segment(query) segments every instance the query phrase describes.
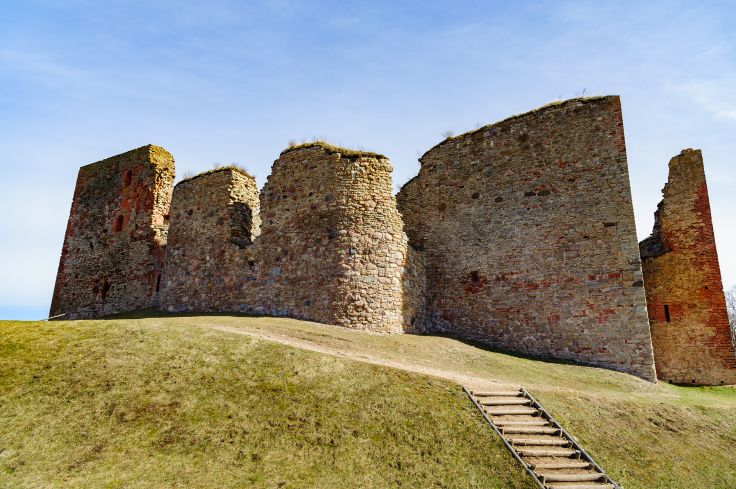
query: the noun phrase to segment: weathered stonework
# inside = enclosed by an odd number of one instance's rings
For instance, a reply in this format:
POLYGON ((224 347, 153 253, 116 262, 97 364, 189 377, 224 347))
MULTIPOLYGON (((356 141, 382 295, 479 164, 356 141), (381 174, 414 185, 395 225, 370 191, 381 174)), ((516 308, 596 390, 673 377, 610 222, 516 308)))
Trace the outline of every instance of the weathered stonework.
POLYGON ((259 279, 260 300, 257 310, 267 314, 291 316, 358 329, 387 332, 400 332, 417 321, 423 292, 414 290, 405 304, 403 287, 421 283, 420 257, 411 256, 392 192, 391 165, 385 156, 364 152, 355 152, 318 143, 286 149, 274 163, 271 174, 261 193, 262 233, 256 244, 256 254, 261 273, 259 279))
POLYGON ((256 278, 256 265, 250 246, 260 232, 259 202, 257 185, 252 176, 237 168, 228 167, 208 172, 183 181, 176 185, 173 194, 166 260, 161 293, 161 309, 170 312, 199 311, 240 311, 244 301, 252 304, 255 300, 253 283, 256 278))
POLYGON ((729 325, 717 254, 702 156, 699 150, 686 149, 669 162, 669 177, 663 191, 663 201, 659 204, 652 235, 640 244, 657 374, 660 379, 682 384, 736 384, 736 355, 729 325))
POLYGON ((426 330, 447 333, 509 350, 616 369, 654 381, 655 374, 630 191, 619 97, 575 99, 545 107, 444 141, 422 156, 420 174, 404 186, 397 198, 411 244, 424 252, 427 282, 426 330))
POLYGON ((173 157, 162 148, 149 145, 80 168, 65 237, 51 306, 50 315, 66 314, 65 319, 91 318, 156 306, 167 234, 167 222, 174 171, 173 157))
POLYGON ((319 142, 292 147, 282 152, 259 195, 254 179, 236 167, 217 169, 180 182, 172 193, 173 159, 163 148, 146 146, 80 169, 50 312, 72 319, 96 317, 155 306, 170 312, 245 312, 294 317, 373 332, 441 332, 520 353, 610 368, 655 381, 655 366, 662 379, 683 383, 736 384, 736 359, 728 325, 700 153, 688 149, 670 163, 670 176, 652 236, 637 247, 619 97, 596 97, 562 101, 444 141, 421 157, 421 171, 393 198, 390 160, 379 154, 343 149, 319 142))

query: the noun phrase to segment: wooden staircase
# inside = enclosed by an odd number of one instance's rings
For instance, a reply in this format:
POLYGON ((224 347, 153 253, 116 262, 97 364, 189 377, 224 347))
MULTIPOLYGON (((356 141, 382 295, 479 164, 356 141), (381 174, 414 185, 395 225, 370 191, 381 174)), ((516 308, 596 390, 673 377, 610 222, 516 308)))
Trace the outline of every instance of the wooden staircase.
POLYGON ((464 388, 465 391, 490 425, 502 439, 506 446, 534 479, 541 489, 623 489, 614 482, 576 442, 539 404, 525 389, 484 392, 477 392, 464 388))

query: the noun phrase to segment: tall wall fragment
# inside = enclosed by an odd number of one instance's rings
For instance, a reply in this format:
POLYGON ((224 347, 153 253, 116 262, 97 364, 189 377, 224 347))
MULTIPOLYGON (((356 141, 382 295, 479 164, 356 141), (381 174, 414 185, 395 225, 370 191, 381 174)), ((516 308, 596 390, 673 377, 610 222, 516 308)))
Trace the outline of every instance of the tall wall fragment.
POLYGON ((619 97, 598 97, 564 101, 446 140, 422 155, 419 175, 404 186, 397 198, 410 242, 425 255, 427 283, 427 306, 425 328, 474 340, 518 352, 579 362, 623 371, 651 380, 656 379, 630 191, 619 97))
POLYGON ((64 319, 90 318, 156 306, 167 235, 167 221, 174 175, 173 157, 164 148, 148 145, 80 168, 65 236, 50 312, 51 316, 65 314, 64 319))
POLYGON ((261 273, 259 280, 260 310, 268 314, 291 316, 358 329, 398 333, 416 322, 421 311, 421 292, 405 304, 403 288, 422 281, 416 275, 421 274, 418 256, 411 255, 392 193, 391 164, 385 156, 364 152, 355 152, 318 142, 287 149, 274 163, 271 174, 261 193, 262 232, 256 244, 261 273))
POLYGON ((199 311, 241 311, 253 306, 256 300, 255 287, 257 268, 251 245, 260 232, 258 187, 252 176, 235 167, 227 167, 202 174, 178 183, 173 192, 165 269, 161 293, 161 309, 170 312, 199 311))
POLYGON ((736 355, 729 325, 716 249, 702 155, 699 150, 686 149, 670 160, 668 181, 663 190, 663 198, 655 215, 655 223, 652 235, 640 244, 649 314, 657 373, 660 379, 682 384, 736 384, 736 355))

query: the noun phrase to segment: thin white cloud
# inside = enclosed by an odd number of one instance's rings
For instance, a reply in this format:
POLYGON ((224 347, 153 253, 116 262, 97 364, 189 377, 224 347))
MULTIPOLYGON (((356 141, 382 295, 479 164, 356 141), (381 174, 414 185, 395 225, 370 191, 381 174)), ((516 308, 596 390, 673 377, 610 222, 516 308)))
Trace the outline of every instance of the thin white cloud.
POLYGON ((62 80, 75 82, 84 76, 84 72, 59 62, 44 54, 39 52, 26 50, 17 50, 5 48, 0 51, 0 66, 8 70, 26 77, 29 77, 37 81, 45 81, 48 83, 54 83, 62 80))
POLYGON ((736 85, 736 77, 732 78, 715 80, 694 80, 689 82, 678 84, 668 84, 667 89, 686 97, 717 118, 721 118, 730 119, 736 121, 736 94, 733 89, 736 85))

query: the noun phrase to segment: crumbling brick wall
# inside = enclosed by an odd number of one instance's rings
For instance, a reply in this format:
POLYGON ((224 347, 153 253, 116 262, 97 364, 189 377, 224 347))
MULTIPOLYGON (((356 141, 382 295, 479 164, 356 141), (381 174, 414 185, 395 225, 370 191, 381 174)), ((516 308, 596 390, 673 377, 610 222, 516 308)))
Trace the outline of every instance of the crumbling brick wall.
POLYGON ((167 221, 174 175, 174 160, 164 148, 148 145, 80 168, 65 236, 50 312, 51 316, 66 314, 65 319, 90 318, 156 306, 158 302, 158 291, 163 264, 168 225, 167 221))
POLYGON ((655 215, 655 223, 652 235, 640 244, 655 360, 658 377, 671 382, 689 384, 736 384, 736 356, 730 330, 716 249, 702 155, 699 150, 686 149, 670 161, 668 181, 663 190, 663 198, 655 215))
POLYGON ((244 171, 234 167, 228 167, 207 172, 181 182, 174 188, 165 266, 161 294, 161 309, 170 312, 199 311, 238 311, 254 306, 257 268, 251 245, 260 232, 258 187, 254 179, 244 171))
POLYGON ((415 291, 410 303, 404 303, 404 287, 421 282, 419 257, 409 255, 408 243, 392 192, 391 165, 385 156, 364 152, 356 152, 319 143, 314 143, 286 149, 274 163, 271 174, 261 193, 262 233, 257 240, 257 258, 261 272, 259 279, 260 307, 255 310, 270 314, 296 317, 358 329, 398 333, 405 329, 405 316, 410 324, 421 301, 421 291, 415 291))
POLYGON ((446 140, 422 155, 419 175, 404 186, 397 198, 411 244, 424 253, 427 281, 426 328, 482 342, 513 351, 579 362, 624 371, 652 381, 655 377, 652 350, 630 192, 619 97, 598 97, 564 101, 446 140))

